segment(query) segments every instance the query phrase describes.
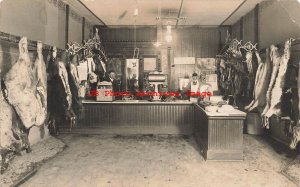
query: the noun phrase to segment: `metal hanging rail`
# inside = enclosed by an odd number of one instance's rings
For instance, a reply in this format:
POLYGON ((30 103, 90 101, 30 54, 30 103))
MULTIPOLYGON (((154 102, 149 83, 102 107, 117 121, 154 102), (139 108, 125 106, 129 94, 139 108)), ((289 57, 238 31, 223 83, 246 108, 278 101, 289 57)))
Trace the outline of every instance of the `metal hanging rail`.
MULTIPOLYGON (((3 41, 11 43, 18 45, 19 42, 21 38, 22 37, 14 35, 2 32, 0 32, 0 41, 3 41)), ((35 41, 27 39, 28 44, 28 48, 30 48, 32 49, 28 51, 32 51, 32 50, 37 48, 37 41, 35 41)), ((43 49, 50 50, 53 46, 47 44, 43 44, 43 49)), ((58 53, 59 52, 61 52, 64 50, 62 49, 57 48, 58 53)))
MULTIPOLYGON (((298 39, 294 39, 294 40, 291 45, 291 46, 295 46, 300 44, 300 38, 296 38, 298 39)), ((258 51, 261 53, 259 54, 266 53, 266 48, 264 48, 258 51)), ((278 44, 274 44, 277 46, 283 46, 285 43, 285 41, 278 44)))

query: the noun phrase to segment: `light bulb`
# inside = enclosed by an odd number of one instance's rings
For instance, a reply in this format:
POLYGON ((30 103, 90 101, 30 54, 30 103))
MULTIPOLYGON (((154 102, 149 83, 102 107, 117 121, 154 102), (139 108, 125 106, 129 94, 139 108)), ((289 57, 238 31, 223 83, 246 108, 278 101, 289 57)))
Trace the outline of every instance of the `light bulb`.
POLYGON ((155 45, 153 46, 157 47, 161 46, 161 43, 159 42, 157 42, 153 44, 155 45))
POLYGON ((165 38, 168 43, 170 43, 172 40, 172 35, 167 34, 165 38))
POLYGON ((138 16, 138 9, 136 7, 134 11, 134 16, 138 16))
POLYGON ((167 33, 169 33, 170 35, 171 31, 171 26, 169 24, 167 27, 167 33))

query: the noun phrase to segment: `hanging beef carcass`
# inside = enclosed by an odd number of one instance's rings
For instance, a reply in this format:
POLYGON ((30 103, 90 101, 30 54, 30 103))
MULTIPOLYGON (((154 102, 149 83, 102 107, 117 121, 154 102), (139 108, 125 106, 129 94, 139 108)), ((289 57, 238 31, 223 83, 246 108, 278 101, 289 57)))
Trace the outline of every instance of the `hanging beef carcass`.
POLYGON ((39 126, 43 124, 46 118, 47 112, 46 114, 46 109, 42 107, 41 99, 39 101, 40 93, 37 89, 36 84, 34 77, 34 73, 32 69, 32 64, 29 57, 27 46, 27 38, 23 37, 19 43, 19 52, 20 52, 18 61, 11 68, 6 75, 4 80, 6 87, 8 91, 8 100, 12 105, 26 128, 29 129, 34 125, 39 126))
MULTIPOLYGON (((66 69, 65 64, 63 61, 60 61, 58 65, 59 67, 59 76, 62 83, 64 87, 64 92, 66 93, 62 93, 61 96, 65 94, 66 96, 65 98, 67 102, 62 106, 64 109, 64 115, 66 118, 70 123, 70 128, 71 128, 75 127, 76 123, 76 116, 72 108, 72 94, 68 78, 68 74, 66 69)), ((64 55, 66 55, 65 53, 64 55)))
POLYGON ((70 61, 67 67, 69 84, 70 84, 70 89, 72 96, 72 108, 76 116, 80 116, 81 111, 82 109, 82 105, 80 97, 80 81, 78 73, 77 64, 78 62, 77 55, 71 55, 70 57, 70 61))
POLYGON ((55 46, 51 48, 49 56, 50 56, 49 60, 47 64, 47 107, 49 119, 47 123, 48 123, 48 125, 49 131, 51 135, 57 135, 58 133, 57 124, 56 118, 57 120, 57 106, 60 104, 57 98, 56 93, 58 70, 57 51, 57 50, 55 46))
POLYGON ((55 88, 56 104, 57 104, 55 114, 56 112, 56 118, 60 120, 62 116, 63 117, 69 121, 70 123, 71 128, 75 126, 76 122, 76 116, 73 111, 72 106, 72 96, 69 83, 67 69, 66 71, 65 63, 67 60, 67 56, 66 52, 62 52, 61 58, 57 65, 58 65, 58 73, 55 79, 56 84, 55 88))
POLYGON ((71 108, 72 104, 72 96, 68 77, 68 73, 66 69, 65 63, 67 62, 67 54, 68 53, 64 52, 57 54, 57 50, 56 47, 53 47, 51 53, 52 53, 48 65, 47 70, 48 78, 48 101, 49 121, 48 125, 49 131, 51 135, 58 135, 59 131, 59 125, 67 120, 71 122, 71 127, 75 127, 76 116, 71 108))
POLYGON ((256 56, 255 52, 249 51, 246 54, 246 61, 248 73, 248 81, 247 90, 247 94, 249 98, 253 99, 253 95, 255 80, 256 75, 257 71, 258 63, 257 54, 256 56))
POLYGON ((285 77, 288 66, 288 64, 290 57, 290 49, 292 40, 289 40, 285 42, 284 49, 284 53, 280 59, 279 57, 280 64, 278 72, 278 74, 275 81, 274 86, 271 92, 271 98, 270 107, 266 113, 265 114, 265 124, 266 128, 269 128, 269 119, 272 115, 281 116, 281 108, 280 103, 281 105, 281 99, 283 92, 283 88, 285 85, 285 77))
POLYGON ((46 66, 43 58, 42 51, 42 44, 39 40, 37 43, 37 56, 36 60, 34 64, 34 71, 33 71, 38 94, 37 95, 42 105, 43 110, 47 112, 47 79, 46 66))
POLYGON ((236 63, 234 65, 233 89, 232 92, 233 92, 234 104, 237 106, 239 102, 239 98, 242 94, 243 90, 243 86, 245 77, 245 73, 244 68, 242 61, 242 57, 240 55, 240 57, 235 59, 236 63))
POLYGON ((266 59, 263 63, 257 51, 255 53, 258 60, 258 65, 259 63, 258 69, 256 74, 254 90, 254 98, 251 103, 247 106, 246 105, 245 110, 250 111, 251 111, 257 108, 260 113, 262 113, 264 108, 265 108, 266 102, 266 95, 268 87, 268 86, 270 83, 270 79, 272 71, 271 64, 271 62, 269 50, 267 47, 266 52, 266 59))
MULTIPOLYGON (((16 129, 16 122, 14 119, 14 111, 11 105, 7 103, 7 100, 5 99, 7 92, 6 94, 6 89, 0 89, 0 146, 1 166, 0 164, 1 170, 1 174, 7 169, 8 165, 8 154, 13 153, 19 153, 22 147, 22 142, 20 136, 21 135, 16 134, 16 132, 20 132, 16 129)), ((2 80, 1 82, 2 86, 0 86, 0 88, 3 87, 2 80)))
POLYGON ((243 55, 240 49, 241 49, 241 46, 239 45, 237 50, 233 50, 232 53, 230 61, 227 63, 231 66, 232 70, 231 75, 232 80, 231 82, 232 84, 230 93, 233 95, 234 102, 232 103, 237 106, 240 104, 240 100, 241 96, 245 94, 245 92, 247 84, 245 84, 247 81, 247 76, 246 65, 243 61, 243 55))
POLYGON ((272 45, 270 47, 270 57, 272 64, 272 72, 270 81, 268 87, 266 95, 266 105, 261 115, 264 116, 269 109, 271 104, 271 93, 275 83, 276 77, 277 77, 280 64, 281 58, 279 54, 278 49, 276 46, 272 45))

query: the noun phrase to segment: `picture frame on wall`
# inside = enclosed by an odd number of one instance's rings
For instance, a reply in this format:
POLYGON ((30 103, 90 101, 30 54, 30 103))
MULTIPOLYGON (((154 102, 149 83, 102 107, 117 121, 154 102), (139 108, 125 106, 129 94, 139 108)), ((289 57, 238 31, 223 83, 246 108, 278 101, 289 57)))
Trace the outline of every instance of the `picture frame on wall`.
POLYGON ((175 57, 174 60, 174 65, 180 65, 178 64, 185 65, 191 65, 195 64, 195 57, 175 57))
POLYGON ((157 63, 157 59, 155 58, 144 58, 144 71, 155 71, 157 67, 156 68, 157 63))

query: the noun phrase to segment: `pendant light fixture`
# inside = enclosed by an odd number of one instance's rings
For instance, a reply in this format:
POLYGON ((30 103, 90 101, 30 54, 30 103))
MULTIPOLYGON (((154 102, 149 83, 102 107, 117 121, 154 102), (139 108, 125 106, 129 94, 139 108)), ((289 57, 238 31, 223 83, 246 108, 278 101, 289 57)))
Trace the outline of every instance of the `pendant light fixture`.
POLYGON ((154 46, 158 48, 159 47, 163 44, 161 43, 162 39, 162 31, 161 27, 162 27, 160 23, 161 19, 160 21, 161 15, 161 1, 162 0, 158 1, 158 7, 156 21, 157 34, 156 38, 156 42, 152 44, 154 45, 154 46))
POLYGON ((171 24, 172 23, 168 22, 166 34, 165 38, 168 43, 172 42, 172 38, 173 40, 172 35, 172 29, 171 24))

